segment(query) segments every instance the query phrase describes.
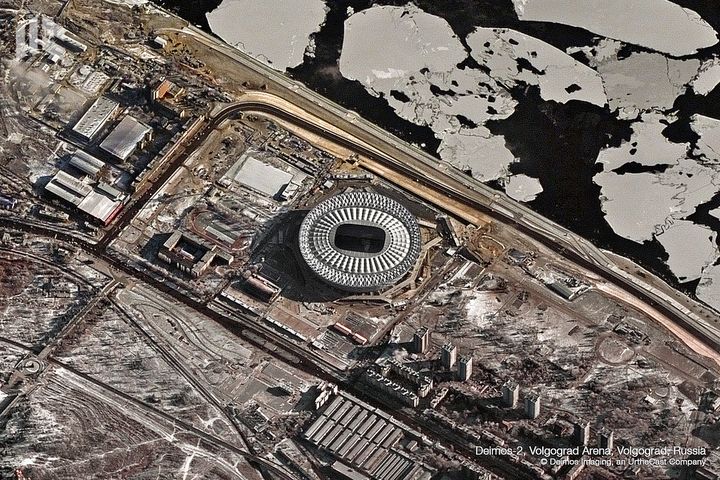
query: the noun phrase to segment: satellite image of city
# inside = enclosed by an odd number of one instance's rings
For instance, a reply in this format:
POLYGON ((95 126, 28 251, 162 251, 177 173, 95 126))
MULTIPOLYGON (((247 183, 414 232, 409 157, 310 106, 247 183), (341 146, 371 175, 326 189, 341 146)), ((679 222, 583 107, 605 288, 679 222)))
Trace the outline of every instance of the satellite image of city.
POLYGON ((716 0, 0 0, 0 480, 346 480, 637 479, 720 480, 720 3, 716 0))

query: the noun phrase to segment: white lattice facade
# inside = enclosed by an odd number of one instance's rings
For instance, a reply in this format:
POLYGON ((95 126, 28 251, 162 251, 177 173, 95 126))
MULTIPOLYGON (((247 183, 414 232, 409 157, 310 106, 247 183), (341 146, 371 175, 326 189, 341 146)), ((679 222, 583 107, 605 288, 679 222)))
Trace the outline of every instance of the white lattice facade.
POLYGON ((301 254, 311 269, 320 277, 330 284, 342 289, 354 291, 373 291, 395 283, 405 275, 417 262, 420 252, 420 231, 415 217, 403 206, 394 200, 379 194, 364 192, 353 192, 334 196, 322 202, 309 213, 301 225, 299 242, 301 254))

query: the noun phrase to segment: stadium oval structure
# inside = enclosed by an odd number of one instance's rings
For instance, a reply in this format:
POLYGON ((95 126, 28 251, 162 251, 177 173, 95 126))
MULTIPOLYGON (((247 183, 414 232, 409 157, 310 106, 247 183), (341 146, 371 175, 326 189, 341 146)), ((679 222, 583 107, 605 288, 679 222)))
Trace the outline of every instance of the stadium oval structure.
POLYGON ((397 201, 376 193, 356 191, 337 195, 323 201, 310 211, 301 224, 299 236, 299 243, 301 255, 312 271, 327 283, 339 289, 360 292, 375 291, 396 283, 415 265, 420 255, 421 241, 419 226, 415 217, 397 201))

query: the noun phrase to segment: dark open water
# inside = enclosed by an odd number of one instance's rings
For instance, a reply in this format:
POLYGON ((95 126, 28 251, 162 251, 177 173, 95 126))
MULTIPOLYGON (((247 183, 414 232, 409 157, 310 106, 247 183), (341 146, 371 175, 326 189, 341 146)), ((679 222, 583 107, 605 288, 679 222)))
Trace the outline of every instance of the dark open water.
MULTIPOLYGON (((678 284, 663 261, 668 257, 657 240, 640 245, 616 235, 604 220, 599 199, 600 188, 591 181, 598 168, 595 161, 601 149, 617 145, 631 137, 630 123, 616 119, 609 111, 583 102, 558 103, 541 100, 537 88, 516 88, 511 94, 519 103, 514 114, 507 119, 491 122, 487 125, 493 133, 505 135, 508 147, 521 161, 510 168, 515 173, 524 173, 540 179, 545 191, 528 205, 538 212, 603 247, 634 260, 687 293, 693 293, 698 281, 678 284)), ((406 5, 407 0, 327 0, 329 11, 325 24, 315 36, 316 49, 314 58, 306 58, 302 65, 289 71, 289 75, 321 94, 359 114, 405 140, 425 147, 433 156, 439 143, 429 128, 418 126, 398 117, 384 99, 371 96, 360 83, 343 78, 338 68, 347 8, 352 7, 356 12, 374 5, 406 5)), ((593 35, 579 28, 538 22, 519 22, 510 0, 416 0, 416 4, 426 12, 445 18, 461 40, 477 26, 511 28, 541 39, 561 49, 592 44, 593 35)), ((696 139, 687 122, 694 112, 720 119, 720 91, 716 90, 704 98, 688 93, 677 99, 675 107, 680 113, 678 121, 668 127, 667 133, 672 141, 685 142, 696 139)), ((159 4, 175 12, 185 19, 209 32, 205 13, 216 8, 223 0, 157 0, 159 4)), ((720 33, 720 11, 715 0, 681 0, 676 3, 696 11, 720 33)), ((720 221, 707 213, 720 205, 720 192, 709 204, 701 207, 690 219, 695 222, 709 226, 720 233, 720 221)), ((717 46, 696 55, 703 59, 720 50, 717 46)), ((636 47, 625 47, 628 52, 643 50, 636 47)), ((577 61, 584 61, 584 57, 576 56, 577 61)))

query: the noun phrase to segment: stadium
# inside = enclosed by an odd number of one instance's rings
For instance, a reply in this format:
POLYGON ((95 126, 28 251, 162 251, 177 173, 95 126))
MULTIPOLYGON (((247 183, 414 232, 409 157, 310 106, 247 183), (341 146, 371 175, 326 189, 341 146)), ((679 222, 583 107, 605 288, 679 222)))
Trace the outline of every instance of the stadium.
POLYGON ((301 224, 299 236, 300 253, 312 271, 327 283, 342 290, 357 292, 367 292, 379 290, 397 282, 414 266, 420 255, 421 243, 419 227, 415 217, 403 206, 394 200, 376 193, 356 191, 334 196, 322 202, 309 212, 301 224))

